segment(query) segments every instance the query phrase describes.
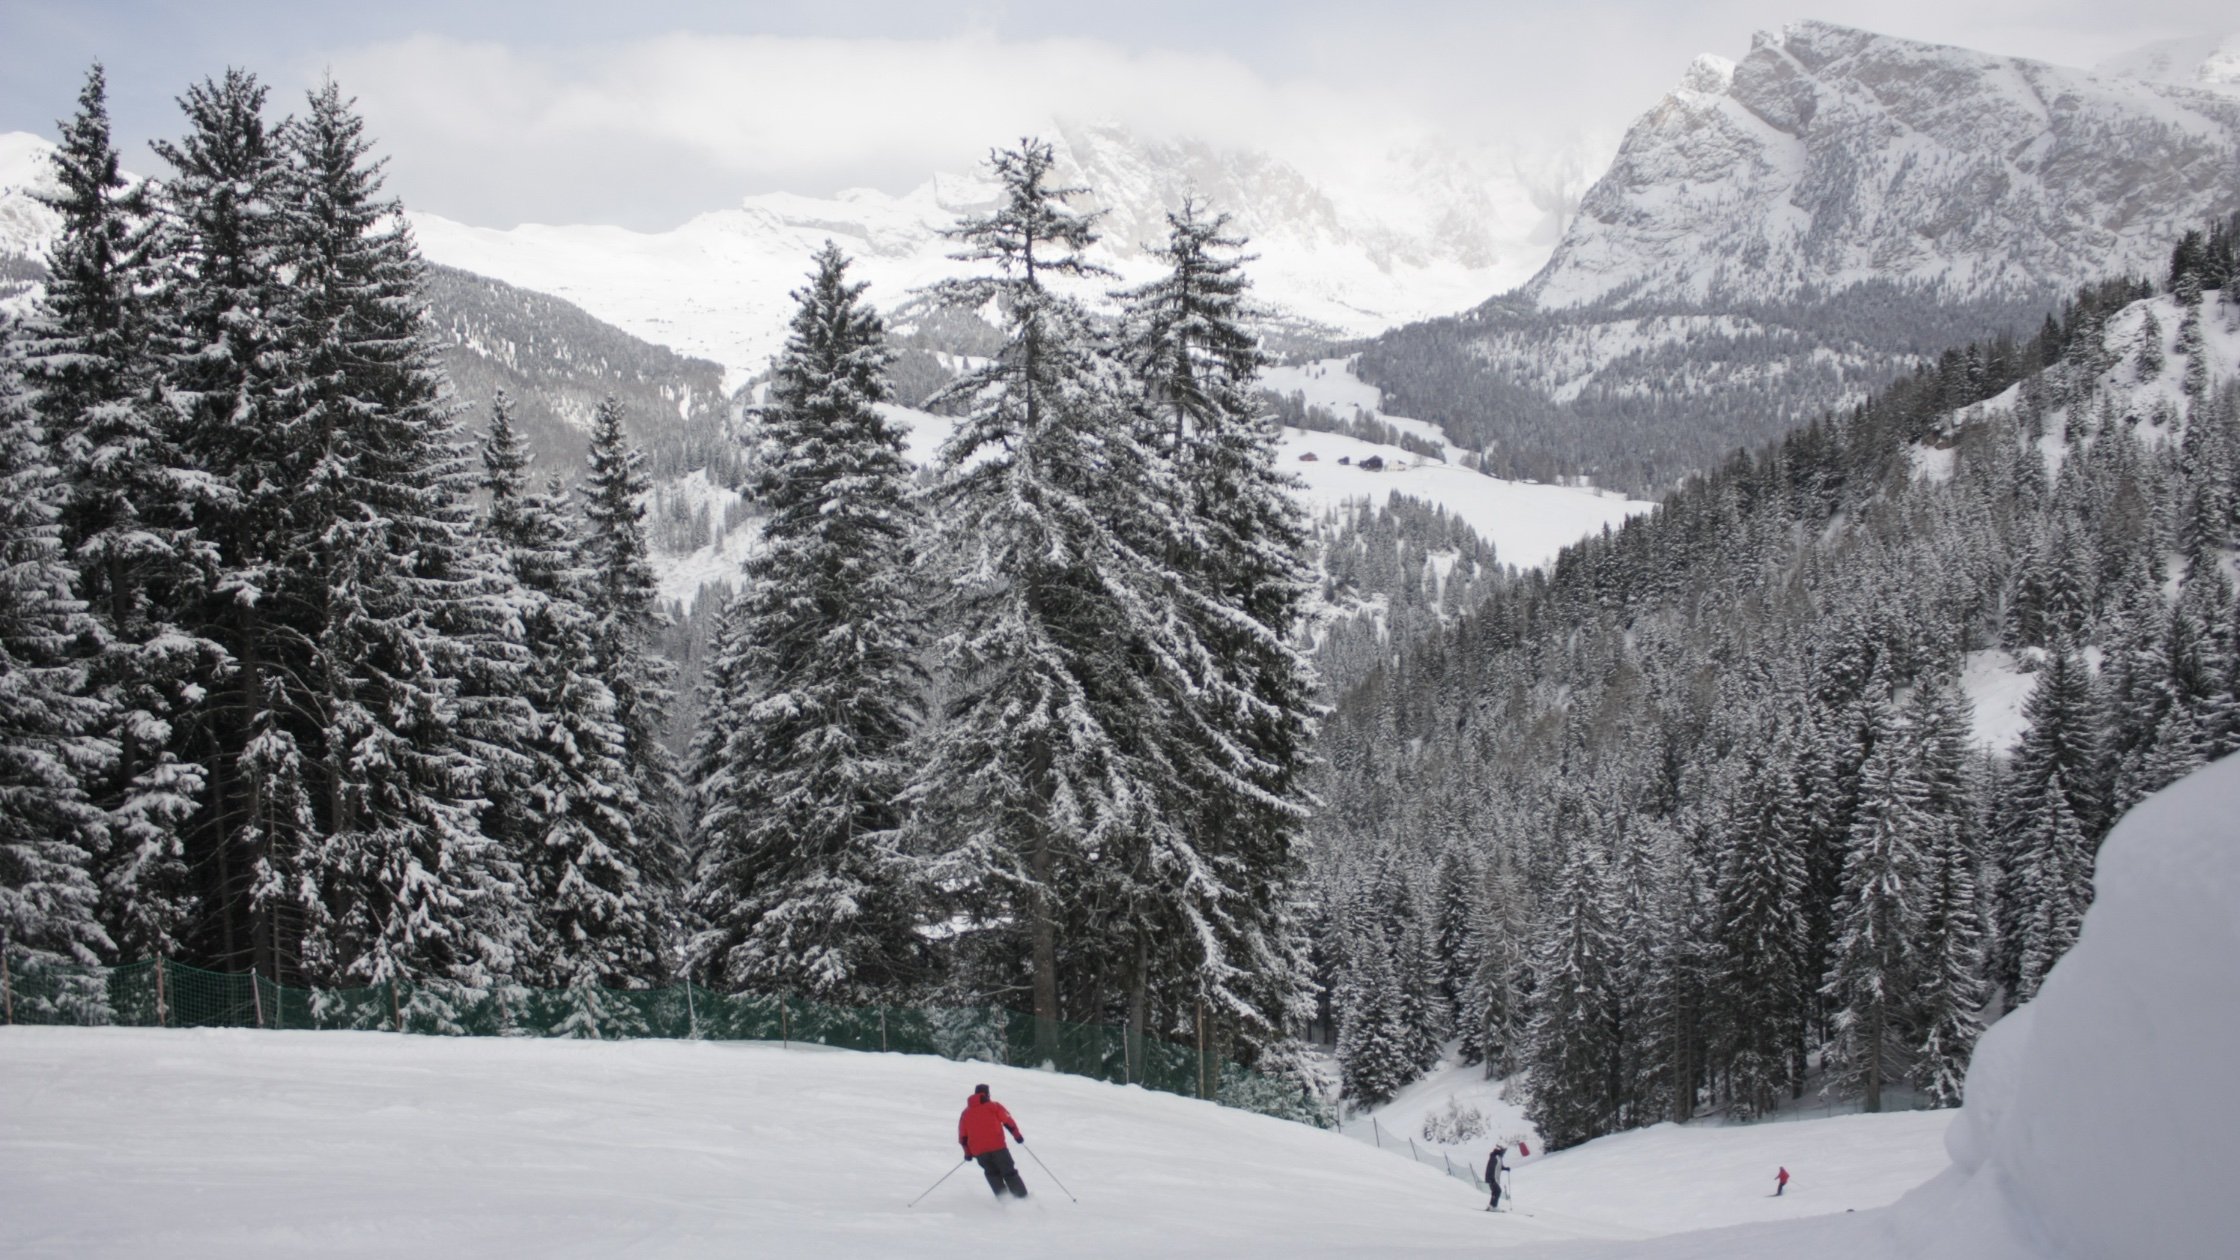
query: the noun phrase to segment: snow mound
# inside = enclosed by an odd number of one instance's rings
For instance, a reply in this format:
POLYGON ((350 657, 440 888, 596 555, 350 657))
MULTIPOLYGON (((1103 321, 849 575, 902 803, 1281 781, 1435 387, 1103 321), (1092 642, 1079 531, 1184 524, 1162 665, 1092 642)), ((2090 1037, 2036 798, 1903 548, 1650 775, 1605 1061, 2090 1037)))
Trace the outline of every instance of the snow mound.
POLYGON ((1968 1079, 1968 1105, 1948 1138, 1956 1172, 1970 1177, 1972 1190, 2005 1198, 2026 1239, 2059 1256, 2213 1257, 2233 1254, 2227 1183, 2240 1155, 2240 1094, 2230 1088, 2230 1071, 2240 1034, 2240 851, 2233 820, 2240 807, 2240 757, 2228 757, 2146 800, 2125 816, 2100 850, 2096 898, 2076 947, 2054 969, 2036 1001, 1989 1032, 1968 1079))
POLYGON ((1556 1248, 1562 1260, 1604 1256, 1632 1260, 1789 1260, 2094 1260, 2151 1256, 2159 1260, 2210 1260, 2233 1255, 2228 1182, 2240 1159, 2240 1097, 2228 1083, 2240 1022, 2240 855, 2232 819, 2240 813, 2240 757, 2227 757, 2139 804, 2115 827, 2098 856, 2097 895, 2078 943, 2054 968, 2036 1000, 1998 1023, 1981 1042, 1968 1079, 1967 1102, 1946 1136, 1952 1167, 1888 1209, 1787 1224, 1708 1231, 1622 1247, 1556 1248))

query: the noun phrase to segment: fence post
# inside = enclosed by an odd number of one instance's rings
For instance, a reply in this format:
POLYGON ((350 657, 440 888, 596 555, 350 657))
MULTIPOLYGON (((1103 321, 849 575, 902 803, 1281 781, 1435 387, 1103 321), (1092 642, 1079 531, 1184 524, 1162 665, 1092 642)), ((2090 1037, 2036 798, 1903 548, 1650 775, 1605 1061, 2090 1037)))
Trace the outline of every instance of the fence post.
POLYGON ((790 1049, 790 1016, 787 995, 781 993, 780 998, 781 1028, 782 1048, 790 1049))
POLYGON ((1378 1125, 1376 1118, 1372 1115, 1372 1129, 1373 1139, 1377 1148, 1381 1150, 1381 1131, 1378 1125))
POLYGON ((7 945, 4 940, 0 940, 0 1003, 4 1003, 6 1024, 13 1026, 12 978, 9 968, 7 945))
POLYGON ((881 1052, 884 1053, 888 1051, 887 1022, 885 1009, 883 1003, 879 1007, 879 1020, 881 1052))
POLYGON ((159 955, 155 960, 156 992, 156 1003, 159 1027, 168 1027, 168 1018, 166 984, 167 960, 159 955))
POLYGON ((260 977, 253 969, 250 974, 251 980, 253 1005, 256 1022, 256 1026, 261 1029, 265 1027, 265 1023, 261 998, 261 988, 260 977))
POLYGON ((1412 1162, 1420 1162, 1417 1155, 1416 1149, 1411 1136, 1407 1139, 1412 1162))
POLYGON ((1197 1072, 1198 1096, 1202 1100, 1208 1097, 1206 1085, 1206 1040, 1205 1011, 1203 997, 1199 996, 1196 1004, 1197 1058, 1197 1072))
POLYGON ((1445 1173, 1451 1177, 1453 1171, 1451 1161, 1446 1152, 1442 1151, 1442 1162, 1445 1173))
POLYGON ((401 1003, 399 998, 397 981, 393 976, 389 982, 390 995, 392 1000, 392 1011, 395 1030, 402 1034, 405 1030, 404 1022, 401 1013, 401 1003))
POLYGON ((693 992, 693 985, 689 975, 685 979, 685 985, 688 1008, 688 1039, 698 1039, 699 1035, 697 1026, 696 1009, 693 992))

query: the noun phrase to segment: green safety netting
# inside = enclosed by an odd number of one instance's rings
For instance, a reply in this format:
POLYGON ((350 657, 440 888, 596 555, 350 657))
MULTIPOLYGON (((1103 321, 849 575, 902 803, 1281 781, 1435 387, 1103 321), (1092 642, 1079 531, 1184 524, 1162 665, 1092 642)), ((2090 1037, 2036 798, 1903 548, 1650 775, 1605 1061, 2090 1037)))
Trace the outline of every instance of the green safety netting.
POLYGON ((1162 1039, 1133 1037, 1121 1026, 1058 1023, 1054 1047, 1037 1047, 1034 1017, 999 1008, 845 1007, 777 995, 727 994, 690 984, 658 989, 467 987, 450 984, 400 982, 360 988, 313 989, 284 986, 250 973, 218 973, 164 960, 110 967, 85 966, 19 957, 9 958, 0 985, 7 1023, 387 1031, 436 1035, 745 1040, 799 1042, 847 1049, 922 1054, 1024 1067, 1036 1067, 1190 1096, 1319 1126, 1331 1124, 1326 1107, 1298 1085, 1162 1039))

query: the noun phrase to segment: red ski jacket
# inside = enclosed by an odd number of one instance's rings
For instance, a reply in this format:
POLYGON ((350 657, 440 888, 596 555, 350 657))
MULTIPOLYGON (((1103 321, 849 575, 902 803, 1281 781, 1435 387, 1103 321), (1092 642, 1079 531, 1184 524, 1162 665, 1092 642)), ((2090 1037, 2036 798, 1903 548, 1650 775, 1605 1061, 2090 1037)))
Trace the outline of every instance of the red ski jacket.
POLYGON ((1001 1103, 975 1095, 970 1096, 959 1120, 958 1135, 968 1159, 1006 1146, 1003 1130, 1007 1129, 1023 1142, 1023 1135, 1007 1109, 1001 1103))

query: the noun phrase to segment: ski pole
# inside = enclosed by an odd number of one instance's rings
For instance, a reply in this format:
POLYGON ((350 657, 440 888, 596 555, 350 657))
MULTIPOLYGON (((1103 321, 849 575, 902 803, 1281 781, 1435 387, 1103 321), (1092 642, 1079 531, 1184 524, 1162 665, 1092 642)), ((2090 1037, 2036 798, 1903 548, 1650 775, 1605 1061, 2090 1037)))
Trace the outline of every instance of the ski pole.
POLYGON ((930 1187, 908 1203, 905 1207, 912 1207, 928 1195, 956 1171, 970 1161, 969 1156, 958 1164, 947 1171, 930 1187))
POLYGON ((1029 1154, 1058 1187, 1072 1201, 1078 1204, 1078 1201, 1040 1158, 1039 1154, 1030 1147, 1026 1147, 1022 1142, 1022 1149, 1029 1149, 1029 1154))

